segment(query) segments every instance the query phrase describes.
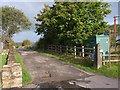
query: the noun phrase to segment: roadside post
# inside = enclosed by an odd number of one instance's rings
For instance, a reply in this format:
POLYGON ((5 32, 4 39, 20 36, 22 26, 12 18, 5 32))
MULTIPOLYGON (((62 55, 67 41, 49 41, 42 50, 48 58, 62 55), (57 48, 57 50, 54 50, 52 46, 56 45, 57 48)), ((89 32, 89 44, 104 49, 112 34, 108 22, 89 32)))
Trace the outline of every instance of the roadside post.
POLYGON ((76 46, 74 46, 74 56, 76 59, 76 46))
POLYGON ((98 44, 96 44, 95 49, 95 53, 94 57, 95 55, 94 62, 94 68, 95 66, 98 70, 101 66, 102 68, 102 59, 100 57, 100 47, 99 42, 98 44))

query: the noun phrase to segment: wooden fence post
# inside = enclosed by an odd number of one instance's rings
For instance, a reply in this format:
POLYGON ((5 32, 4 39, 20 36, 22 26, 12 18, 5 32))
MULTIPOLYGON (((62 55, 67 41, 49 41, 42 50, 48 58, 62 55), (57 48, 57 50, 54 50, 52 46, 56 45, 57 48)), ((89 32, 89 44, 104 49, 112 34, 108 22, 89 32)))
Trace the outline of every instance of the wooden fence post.
POLYGON ((62 53, 62 49, 61 51, 62 47, 60 44, 60 53, 62 53))
POLYGON ((74 46, 74 56, 76 59, 76 46, 74 46))
POLYGON ((82 57, 84 57, 84 46, 82 46, 82 57))
POLYGON ((93 48, 94 59, 95 61, 95 45, 93 48))
POLYGON ((68 55, 68 46, 66 46, 66 55, 68 55))
POLYGON ((102 59, 100 57, 100 47, 99 42, 97 45, 96 43, 95 50, 95 56, 94 61, 94 65, 98 70, 101 66, 102 68, 102 59))
POLYGON ((56 44, 55 46, 55 53, 56 51, 56 44))

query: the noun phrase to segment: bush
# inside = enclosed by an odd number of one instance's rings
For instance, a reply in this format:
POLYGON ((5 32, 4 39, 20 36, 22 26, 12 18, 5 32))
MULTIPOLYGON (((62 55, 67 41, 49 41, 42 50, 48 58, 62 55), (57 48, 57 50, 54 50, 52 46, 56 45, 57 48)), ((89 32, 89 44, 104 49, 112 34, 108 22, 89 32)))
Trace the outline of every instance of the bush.
POLYGON ((20 48, 18 47, 22 46, 22 43, 16 43, 16 48, 20 48))
POLYGON ((31 41, 29 40, 23 40, 22 45, 22 46, 31 45, 31 41))

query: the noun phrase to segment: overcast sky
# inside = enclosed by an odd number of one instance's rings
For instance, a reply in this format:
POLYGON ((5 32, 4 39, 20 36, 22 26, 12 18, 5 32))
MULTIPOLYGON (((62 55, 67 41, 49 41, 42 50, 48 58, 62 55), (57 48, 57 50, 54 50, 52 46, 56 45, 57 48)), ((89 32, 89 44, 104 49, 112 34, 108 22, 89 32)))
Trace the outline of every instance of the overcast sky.
MULTIPOLYGON (((44 8, 44 4, 46 4, 51 6, 55 3, 53 2, 4 2, 3 1, 2 6, 8 5, 6 6, 13 6, 18 9, 22 10, 25 14, 30 20, 32 23, 31 30, 27 31, 25 31, 17 33, 13 36, 13 40, 16 42, 21 42, 25 39, 29 39, 31 42, 35 42, 38 41, 41 36, 36 34, 34 31, 35 31, 35 23, 37 23, 34 18, 35 17, 36 17, 40 10, 44 8)), ((106 17, 105 18, 104 20, 108 22, 108 24, 113 24, 113 17, 117 15, 118 15, 118 2, 107 2, 112 5, 107 9, 111 9, 112 11, 113 12, 106 17)))

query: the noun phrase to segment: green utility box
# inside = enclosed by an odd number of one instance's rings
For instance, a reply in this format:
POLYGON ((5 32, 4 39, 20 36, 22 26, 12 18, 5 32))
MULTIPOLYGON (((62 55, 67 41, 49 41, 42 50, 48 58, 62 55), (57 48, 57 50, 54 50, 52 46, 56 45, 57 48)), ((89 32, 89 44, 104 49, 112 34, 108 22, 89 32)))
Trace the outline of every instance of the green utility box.
MULTIPOLYGON (((106 55, 104 54, 109 54, 109 35, 97 35, 95 36, 90 36, 89 38, 89 42, 90 48, 92 48, 97 44, 99 43, 100 45, 100 52, 101 56, 100 54, 101 58, 102 58, 102 54, 106 55)), ((105 59, 109 59, 109 56, 105 56, 105 59)))

